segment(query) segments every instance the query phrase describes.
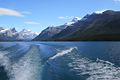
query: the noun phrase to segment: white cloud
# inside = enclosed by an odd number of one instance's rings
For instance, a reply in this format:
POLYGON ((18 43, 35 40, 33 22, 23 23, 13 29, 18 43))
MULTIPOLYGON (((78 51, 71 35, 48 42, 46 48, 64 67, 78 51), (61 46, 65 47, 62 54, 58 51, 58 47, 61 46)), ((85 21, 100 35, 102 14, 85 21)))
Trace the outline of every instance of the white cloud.
POLYGON ((96 11, 95 12, 95 13, 100 14, 109 9, 102 9, 104 10, 96 11))
POLYGON ((0 8, 0 15, 4 15, 11 16, 23 17, 24 15, 21 13, 15 10, 11 9, 4 8, 0 8))
POLYGON ((36 25, 41 24, 39 22, 31 21, 28 21, 24 22, 25 24, 32 25, 36 25))

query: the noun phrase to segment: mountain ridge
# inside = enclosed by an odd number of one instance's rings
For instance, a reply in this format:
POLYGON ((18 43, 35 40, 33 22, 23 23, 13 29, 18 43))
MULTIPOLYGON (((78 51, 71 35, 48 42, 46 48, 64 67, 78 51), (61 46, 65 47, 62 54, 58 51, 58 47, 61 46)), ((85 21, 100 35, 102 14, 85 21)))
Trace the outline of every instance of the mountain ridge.
MULTIPOLYGON (((79 20, 76 22, 72 24, 67 26, 67 27, 63 29, 58 33, 51 37, 52 38, 45 39, 45 41, 82 41, 80 40, 87 41, 96 41, 94 40, 98 41, 111 40, 120 40, 120 36, 119 38, 120 34, 120 11, 117 11, 107 10, 103 12, 99 14, 100 13, 96 13, 88 14, 85 16, 80 20, 79 20)), ((38 39, 37 41, 42 41, 38 39)))
POLYGON ((31 31, 24 29, 23 30, 19 32, 14 28, 6 29, 2 27, 0 27, 0 41, 13 41, 26 40, 31 40, 37 36, 37 34, 31 31), (22 31, 24 30, 27 32, 22 31))

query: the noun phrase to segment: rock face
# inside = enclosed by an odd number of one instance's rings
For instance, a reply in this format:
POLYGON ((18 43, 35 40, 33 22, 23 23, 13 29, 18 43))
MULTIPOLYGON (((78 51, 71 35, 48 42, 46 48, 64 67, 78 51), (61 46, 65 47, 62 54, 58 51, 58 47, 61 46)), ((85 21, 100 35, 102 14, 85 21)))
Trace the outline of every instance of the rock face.
POLYGON ((7 41, 20 40, 31 40, 37 36, 37 34, 31 31, 27 30, 25 30, 25 29, 19 32, 14 28, 10 29, 5 29, 2 27, 0 27, 0 41, 7 41))

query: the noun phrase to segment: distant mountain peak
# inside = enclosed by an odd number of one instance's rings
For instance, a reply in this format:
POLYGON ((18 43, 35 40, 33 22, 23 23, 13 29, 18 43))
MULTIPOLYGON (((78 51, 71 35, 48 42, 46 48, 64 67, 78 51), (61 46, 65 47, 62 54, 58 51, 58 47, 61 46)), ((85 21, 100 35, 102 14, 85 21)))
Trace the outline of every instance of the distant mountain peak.
POLYGON ((52 28, 56 26, 48 26, 47 29, 51 29, 52 28))
POLYGON ((1 27, 0 28, 0 40, 31 40, 37 36, 39 34, 35 32, 30 31, 32 30, 23 29, 23 30, 19 32, 14 28, 9 29, 5 29, 1 27))
POLYGON ((5 29, 2 27, 0 27, 0 31, 3 30, 5 29))
POLYGON ((116 11, 111 10, 107 10, 102 13, 114 13, 116 11))
POLYGON ((18 31, 14 28, 16 27, 12 28, 11 31, 14 33, 18 31))
POLYGON ((77 22, 82 19, 79 17, 75 17, 69 22, 68 22, 64 24, 68 26, 77 22))
POLYGON ((111 10, 107 10, 103 12, 103 14, 112 15, 120 14, 120 11, 115 11, 111 10))
POLYGON ((80 20, 82 18, 78 17, 74 17, 72 20, 72 22, 76 22, 80 20))
POLYGON ((22 32, 31 32, 31 30, 27 29, 22 29, 21 33, 22 32))
POLYGON ((120 11, 108 10, 100 10, 102 11, 97 11, 92 14, 102 14, 113 15, 117 13, 120 13, 120 11))

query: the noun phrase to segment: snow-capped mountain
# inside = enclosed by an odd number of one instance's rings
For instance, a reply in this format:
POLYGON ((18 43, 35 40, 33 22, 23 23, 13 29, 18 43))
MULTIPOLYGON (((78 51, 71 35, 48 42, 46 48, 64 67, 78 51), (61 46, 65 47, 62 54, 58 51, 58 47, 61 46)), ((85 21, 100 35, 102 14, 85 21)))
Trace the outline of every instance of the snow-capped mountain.
POLYGON ((105 11, 100 14, 96 13, 88 14, 79 21, 76 23, 72 24, 72 26, 70 26, 63 30, 59 33, 51 38, 50 40, 61 41, 59 40, 72 41, 77 41, 81 40, 84 41, 82 40, 89 41, 119 41, 120 39, 120 11, 116 11, 109 10, 105 11))
POLYGON ((67 25, 68 26, 77 22, 82 19, 78 17, 74 17, 72 20, 72 21, 66 23, 63 25, 67 25))
POLYGON ((38 34, 39 33, 35 33, 29 30, 23 29, 22 31, 18 32, 15 28, 9 29, 5 29, 2 27, 0 27, 0 40, 31 40, 37 36, 38 34))
POLYGON ((15 28, 9 29, 5 29, 1 27, 0 34, 0 40, 10 40, 8 39, 13 40, 17 32, 16 32, 15 28))
POLYGON ((69 26, 70 26, 75 23, 79 21, 80 20, 82 19, 79 17, 75 17, 70 21, 65 23, 65 24, 59 26, 55 26, 63 29, 64 29, 68 27, 69 26))
POLYGON ((19 32, 19 38, 25 40, 23 39, 27 40, 31 40, 37 36, 39 34, 35 32, 33 32, 30 30, 23 29, 23 30, 19 32))

